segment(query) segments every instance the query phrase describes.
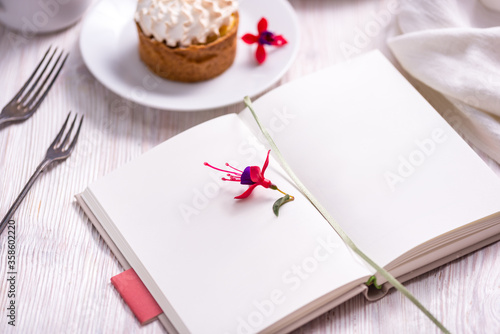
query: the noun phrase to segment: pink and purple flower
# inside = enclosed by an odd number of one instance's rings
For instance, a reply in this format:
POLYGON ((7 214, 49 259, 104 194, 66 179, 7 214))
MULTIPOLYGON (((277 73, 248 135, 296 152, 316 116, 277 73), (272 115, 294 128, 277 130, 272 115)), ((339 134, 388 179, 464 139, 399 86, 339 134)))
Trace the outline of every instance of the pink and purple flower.
POLYGON ((258 43, 255 56, 258 63, 263 64, 267 57, 266 52, 264 45, 280 47, 288 43, 286 39, 281 35, 277 35, 267 30, 268 24, 266 18, 261 18, 257 26, 258 31, 258 35, 254 35, 248 33, 241 37, 245 43, 250 44, 258 43))
POLYGON ((244 185, 249 185, 249 188, 245 192, 240 195, 235 197, 235 199, 243 199, 248 197, 256 187, 260 185, 266 188, 270 188, 277 187, 272 184, 270 180, 266 179, 264 176, 265 171, 269 163, 269 157, 270 151, 268 151, 266 159, 262 168, 255 166, 248 166, 242 171, 232 166, 227 163, 225 165, 233 170, 226 170, 220 169, 211 165, 206 162, 203 164, 205 165, 219 171, 225 172, 227 177, 223 177, 222 180, 227 181, 232 181, 239 182, 244 185))
POLYGON ((269 150, 265 161, 261 169, 259 166, 248 166, 242 170, 234 167, 228 163, 224 164, 231 170, 221 169, 213 166, 206 162, 205 161, 204 165, 219 171, 226 173, 226 176, 221 179, 224 181, 228 181, 239 182, 240 184, 249 186, 247 190, 241 194, 235 197, 235 199, 244 199, 248 197, 258 185, 263 187, 278 191, 285 195, 285 196, 279 199, 274 203, 273 208, 274 213, 278 216, 279 208, 286 203, 294 200, 294 197, 285 193, 264 176, 264 174, 269 164, 269 160, 270 150, 269 150))

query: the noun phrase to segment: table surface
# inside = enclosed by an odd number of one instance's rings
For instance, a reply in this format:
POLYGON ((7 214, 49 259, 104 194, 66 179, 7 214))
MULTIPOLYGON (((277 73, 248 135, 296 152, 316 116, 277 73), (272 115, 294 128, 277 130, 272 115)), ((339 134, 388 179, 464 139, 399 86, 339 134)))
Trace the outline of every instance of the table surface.
MULTIPOLYGON (((199 112, 187 113, 157 110, 132 103, 114 94, 103 86, 90 74, 82 60, 78 44, 81 22, 64 31, 43 36, 27 37, 0 26, 0 93, 0 105, 6 104, 22 84, 49 45, 62 46, 72 54, 51 92, 35 115, 25 122, 0 129, 0 217, 4 214, 42 158, 47 146, 67 115, 69 109, 85 115, 84 127, 76 150, 70 159, 41 176, 14 216, 16 223, 17 270, 16 293, 16 328, 7 324, 8 297, 6 232, 0 239, 0 332, 15 333, 164 333, 158 321, 144 326, 140 325, 112 286, 109 278, 123 271, 118 262, 73 198, 90 183, 182 131, 217 116, 242 110, 243 104, 199 112)), ((500 243, 496 243, 447 264, 408 282, 405 286, 453 332, 500 332, 500 243)), ((354 56, 345 52, 347 46, 355 46, 353 53, 363 53, 375 48, 380 49, 393 61, 385 39, 398 33, 395 14, 378 24, 380 29, 360 45, 355 44, 357 34, 378 19, 395 0, 354 1, 290 0, 298 15, 302 35, 301 46, 296 61, 276 86, 354 56)), ((368 333, 437 332, 437 328, 400 293, 392 292, 380 301, 371 303, 360 296, 353 298, 298 329, 295 333, 368 333)), ((410 80, 432 103, 432 94, 421 84, 410 80)), ((500 175, 498 166, 483 156, 489 165, 500 175)))

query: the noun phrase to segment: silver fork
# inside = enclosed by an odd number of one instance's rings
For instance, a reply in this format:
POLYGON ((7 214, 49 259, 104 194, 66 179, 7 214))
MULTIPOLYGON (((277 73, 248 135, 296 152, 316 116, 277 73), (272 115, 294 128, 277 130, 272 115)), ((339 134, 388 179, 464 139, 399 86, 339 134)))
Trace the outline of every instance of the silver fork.
POLYGON ((36 75, 47 57, 51 51, 51 47, 49 47, 39 64, 26 82, 8 104, 4 107, 0 113, 0 125, 4 123, 23 121, 27 119, 33 115, 40 105, 53 85, 66 61, 69 55, 68 53, 62 59, 64 51, 61 51, 52 66, 49 72, 42 81, 42 79, 57 52, 57 48, 54 49, 49 58, 46 64, 38 75, 36 75))
POLYGON ((83 115, 81 118, 77 129, 70 142, 70 140, 78 115, 75 116, 68 130, 66 130, 71 113, 70 111, 61 129, 47 150, 45 157, 38 167, 8 211, 6 215, 2 220, 0 224, 0 235, 8 223, 26 195, 41 173, 50 165, 54 162, 65 160, 70 156, 77 142, 83 120, 83 115), (66 134, 63 139, 64 131, 66 134))

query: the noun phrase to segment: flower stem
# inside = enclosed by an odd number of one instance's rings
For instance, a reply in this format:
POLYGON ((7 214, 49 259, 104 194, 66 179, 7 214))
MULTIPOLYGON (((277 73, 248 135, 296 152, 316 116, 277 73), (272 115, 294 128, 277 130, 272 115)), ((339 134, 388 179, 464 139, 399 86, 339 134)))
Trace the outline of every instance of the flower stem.
POLYGON ((279 191, 281 193, 285 195, 288 195, 290 197, 289 201, 293 201, 294 200, 294 196, 288 194, 282 191, 278 188, 277 187, 274 189, 273 187, 272 189, 279 191))

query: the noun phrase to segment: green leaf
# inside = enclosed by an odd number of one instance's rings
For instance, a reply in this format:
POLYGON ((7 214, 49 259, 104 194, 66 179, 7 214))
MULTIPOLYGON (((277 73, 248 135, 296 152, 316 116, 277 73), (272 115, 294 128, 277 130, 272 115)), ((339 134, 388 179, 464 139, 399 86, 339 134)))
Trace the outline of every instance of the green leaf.
POLYGON ((284 197, 277 199, 273 205, 273 211, 277 217, 278 215, 279 217, 279 211, 280 207, 288 202, 292 201, 294 199, 291 199, 290 195, 286 194, 284 197))

